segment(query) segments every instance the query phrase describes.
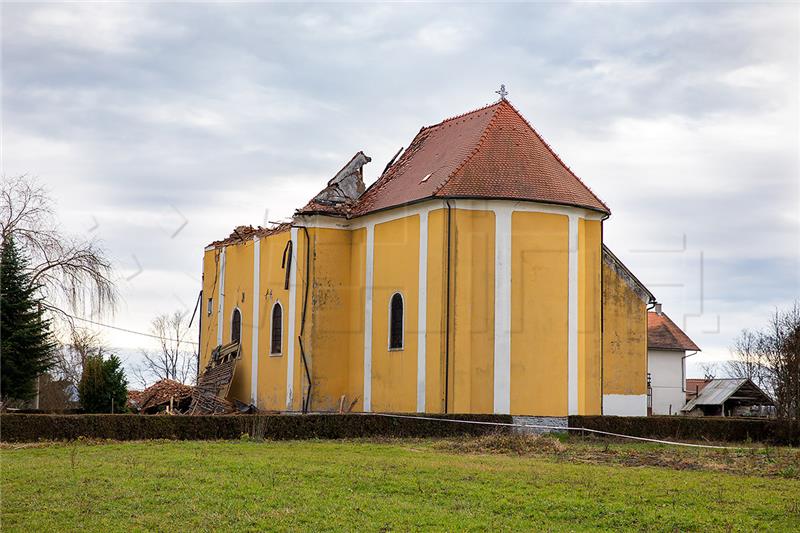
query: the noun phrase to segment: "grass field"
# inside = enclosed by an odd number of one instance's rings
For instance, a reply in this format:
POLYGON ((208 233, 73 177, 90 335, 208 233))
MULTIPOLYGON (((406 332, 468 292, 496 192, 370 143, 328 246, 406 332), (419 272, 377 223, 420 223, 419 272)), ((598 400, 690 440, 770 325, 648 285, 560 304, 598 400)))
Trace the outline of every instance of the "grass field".
POLYGON ((78 443, 1 447, 2 531, 257 530, 348 530, 371 531, 442 530, 611 530, 800 531, 800 451, 784 449, 725 452, 667 448, 655 445, 617 444, 571 439, 565 442, 549 438, 488 437, 473 439, 439 441, 415 440, 362 441, 78 443))

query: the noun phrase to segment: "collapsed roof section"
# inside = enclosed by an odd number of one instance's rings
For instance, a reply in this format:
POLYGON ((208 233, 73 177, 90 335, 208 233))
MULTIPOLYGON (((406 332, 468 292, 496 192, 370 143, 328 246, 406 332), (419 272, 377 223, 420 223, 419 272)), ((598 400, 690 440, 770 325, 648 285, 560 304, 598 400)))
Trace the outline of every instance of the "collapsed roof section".
POLYGON ((348 211, 366 189, 363 178, 363 166, 372 160, 360 150, 328 183, 326 187, 319 193, 304 207, 297 212, 301 214, 325 214, 346 216, 348 211))
POLYGON ((246 226, 237 226, 227 238, 215 241, 209 244, 208 247, 216 247, 245 242, 252 239, 257 236, 264 237, 290 230, 291 223, 280 223, 268 228, 260 227, 254 227, 250 225, 246 226))

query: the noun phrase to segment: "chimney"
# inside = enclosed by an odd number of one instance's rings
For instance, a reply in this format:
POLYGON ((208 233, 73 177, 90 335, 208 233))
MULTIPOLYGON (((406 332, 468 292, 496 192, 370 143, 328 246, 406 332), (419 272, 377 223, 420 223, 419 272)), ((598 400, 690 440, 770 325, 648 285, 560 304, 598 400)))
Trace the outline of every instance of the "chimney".
POLYGON ((660 303, 656 303, 654 307, 654 309, 657 315, 661 316, 662 314, 662 304, 660 303))

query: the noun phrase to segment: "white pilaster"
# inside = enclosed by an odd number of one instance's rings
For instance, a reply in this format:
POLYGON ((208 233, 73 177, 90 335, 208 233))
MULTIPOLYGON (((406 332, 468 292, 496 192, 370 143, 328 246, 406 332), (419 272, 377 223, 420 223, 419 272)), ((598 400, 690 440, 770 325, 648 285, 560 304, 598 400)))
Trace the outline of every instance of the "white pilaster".
POLYGON ((225 278, 226 250, 224 246, 220 252, 219 267, 218 292, 217 330, 217 346, 222 345, 223 335, 223 323, 225 315, 224 312, 225 278))
POLYGON ((292 244, 290 277, 288 306, 288 328, 287 351, 286 363, 287 367, 286 406, 287 410, 292 410, 294 369, 295 359, 294 355, 295 351, 295 328, 297 303, 296 298, 297 289, 296 275, 298 267, 297 260, 298 232, 298 228, 292 227, 290 231, 290 236, 292 244))
POLYGON ((365 253, 366 257, 365 272, 365 302, 364 333, 364 375, 363 412, 371 412, 371 384, 372 348, 372 323, 374 264, 374 224, 371 223, 366 225, 366 249, 365 253))
POLYGON ((495 215, 495 252, 494 293, 495 300, 494 363, 494 414, 510 414, 511 344, 511 241, 512 209, 508 207, 496 207, 494 211, 495 215))
POLYGON ((258 374, 259 356, 258 346, 260 299, 260 241, 258 237, 254 237, 254 248, 253 252, 254 256, 253 271, 253 288, 252 301, 253 305, 252 316, 252 336, 251 359, 251 403, 257 407, 258 374))
POLYGON ((569 223, 568 296, 568 415, 579 415, 578 398, 578 244, 578 216, 569 214, 569 223))
POLYGON ((418 331, 417 354, 417 412, 424 413, 426 408, 426 337, 427 315, 427 275, 428 253, 428 210, 422 210, 420 214, 419 258, 418 305, 418 331))

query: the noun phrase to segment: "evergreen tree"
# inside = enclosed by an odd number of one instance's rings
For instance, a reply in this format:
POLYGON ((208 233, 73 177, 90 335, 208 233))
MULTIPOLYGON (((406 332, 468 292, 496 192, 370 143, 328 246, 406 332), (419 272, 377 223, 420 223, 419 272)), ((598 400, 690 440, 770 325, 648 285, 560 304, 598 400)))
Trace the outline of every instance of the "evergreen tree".
POLYGON ((27 260, 19 251, 12 238, 8 237, 2 244, 0 259, 0 394, 4 404, 10 400, 30 400, 36 395, 36 379, 51 367, 56 346, 50 330, 50 320, 42 318, 41 299, 37 294, 39 287, 31 283, 27 260))
POLYGON ((105 360, 102 354, 87 356, 78 389, 82 408, 89 413, 99 413, 124 412, 127 399, 127 384, 120 359, 115 355, 111 355, 105 360))

